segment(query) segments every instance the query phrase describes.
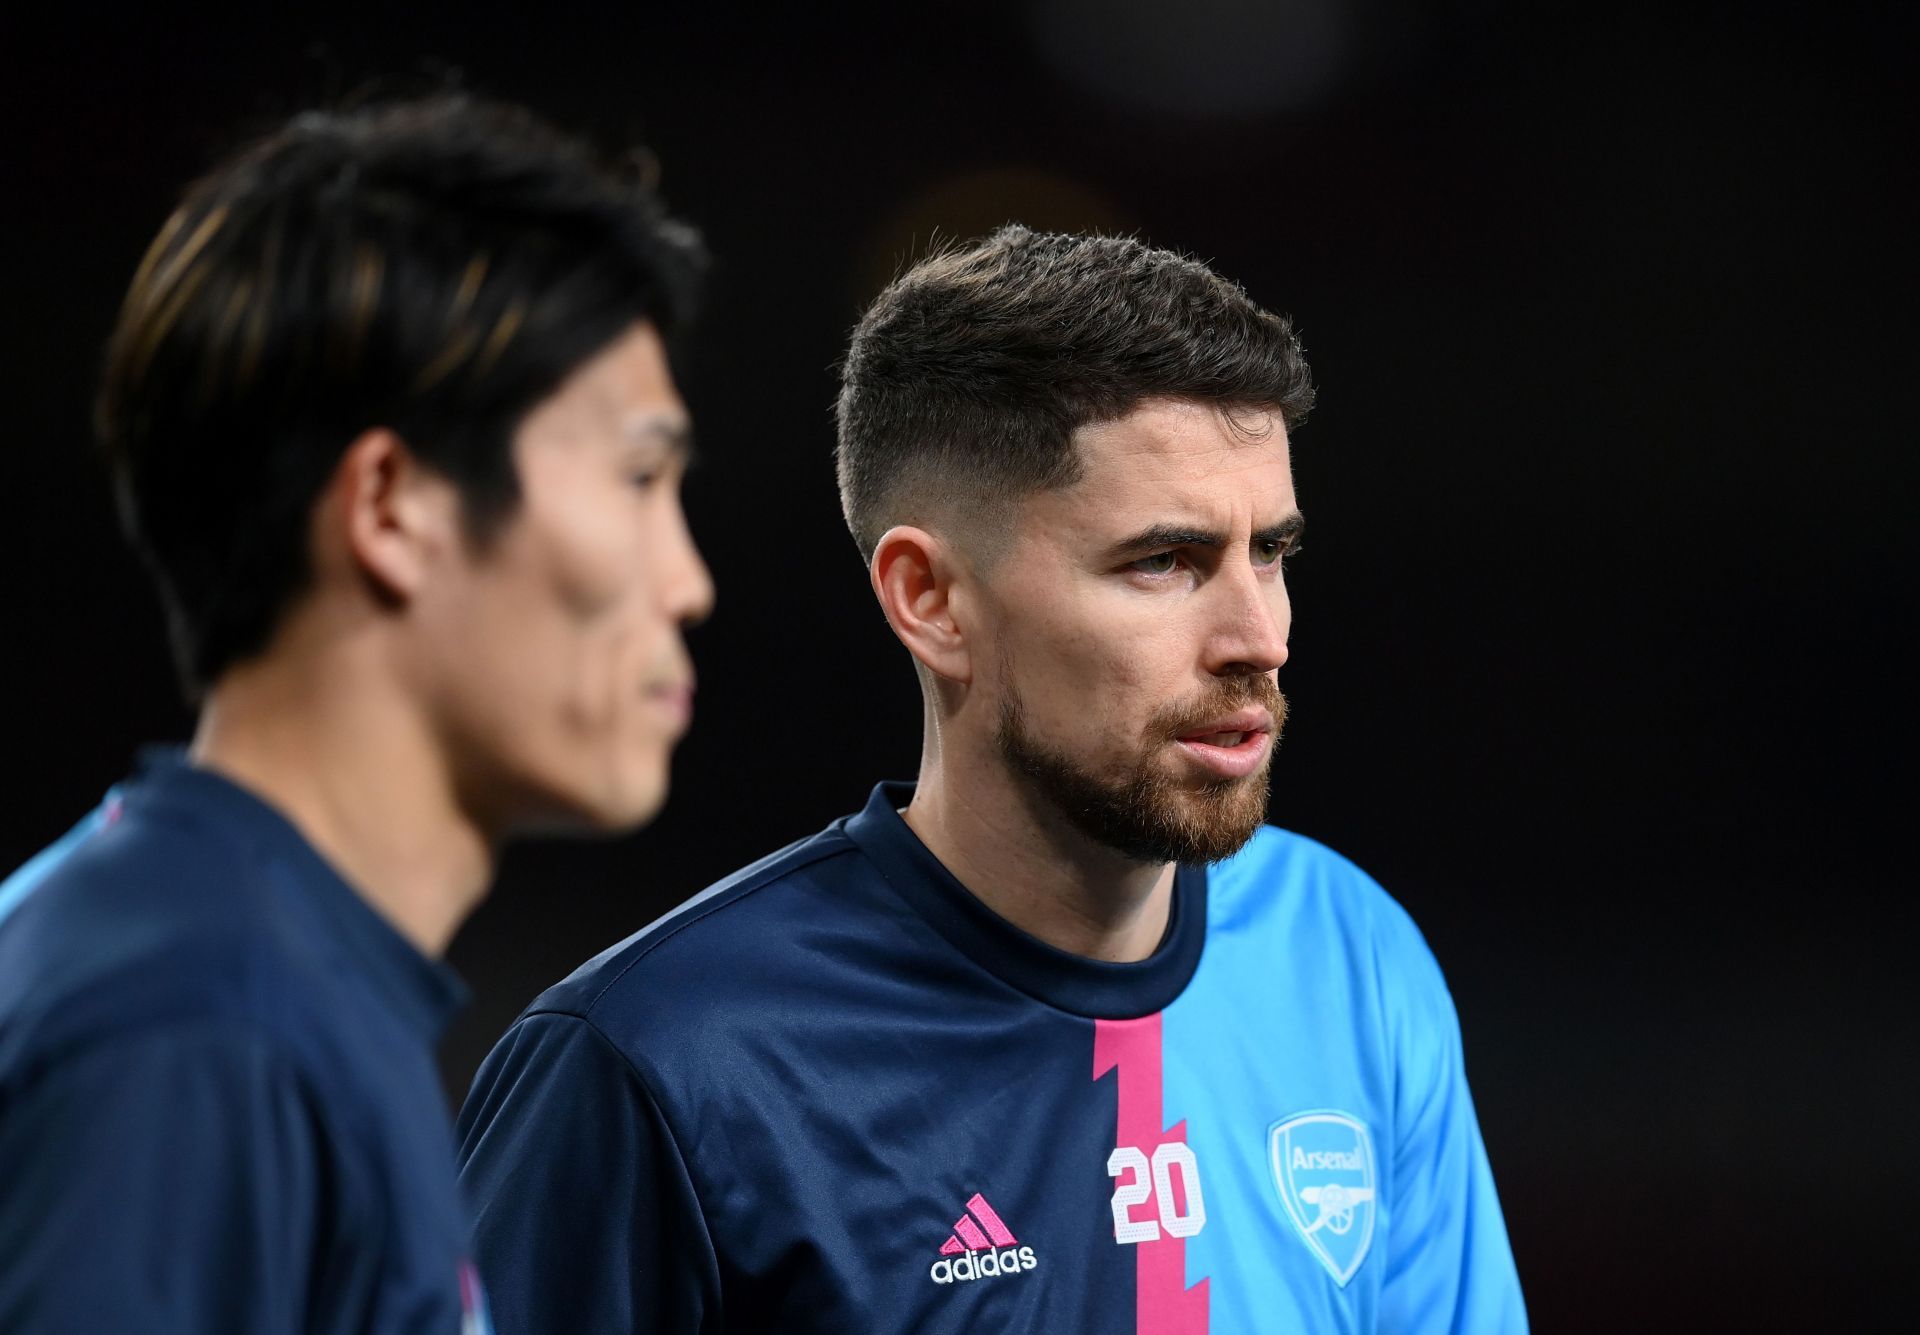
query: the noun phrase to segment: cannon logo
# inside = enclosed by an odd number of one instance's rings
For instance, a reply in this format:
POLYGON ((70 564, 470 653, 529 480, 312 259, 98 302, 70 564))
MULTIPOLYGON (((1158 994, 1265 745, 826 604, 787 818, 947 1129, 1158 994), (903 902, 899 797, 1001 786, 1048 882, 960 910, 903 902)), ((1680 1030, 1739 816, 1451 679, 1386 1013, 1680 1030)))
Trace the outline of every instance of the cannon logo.
POLYGON ((1337 1111, 1314 1111, 1286 1119, 1270 1127, 1270 1158, 1274 1181, 1283 1207, 1302 1240, 1340 1286, 1345 1286, 1368 1255, 1375 1224, 1377 1180, 1374 1155, 1367 1126, 1352 1115, 1337 1111))
POLYGON ((931 1265, 930 1276, 935 1283, 946 1284, 998 1277, 1016 1277, 1035 1268, 1038 1262, 1031 1246, 1019 1246, 1017 1240, 1000 1217, 980 1194, 976 1193, 967 1203, 966 1210, 954 1224, 952 1233, 940 1248, 940 1258, 931 1265))

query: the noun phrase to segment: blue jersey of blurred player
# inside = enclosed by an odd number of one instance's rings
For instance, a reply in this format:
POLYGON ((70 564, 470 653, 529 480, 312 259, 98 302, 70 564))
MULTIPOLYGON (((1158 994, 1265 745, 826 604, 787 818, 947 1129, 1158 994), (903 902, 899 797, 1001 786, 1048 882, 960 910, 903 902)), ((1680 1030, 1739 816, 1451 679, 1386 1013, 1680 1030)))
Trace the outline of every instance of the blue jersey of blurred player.
POLYGON ((437 957, 486 889, 502 839, 529 825, 621 830, 651 818, 665 797, 670 751, 689 721, 693 678, 680 631, 707 611, 712 590, 679 508, 690 426, 665 353, 697 280, 698 247, 641 182, 517 109, 448 96, 300 116, 193 186, 139 266, 110 346, 98 417, 129 532, 160 582, 181 673, 201 712, 189 749, 152 753, 79 827, 0 886, 0 1328, 14 1335, 60 1332, 477 1332, 489 1328, 431 1050, 460 990, 437 957))
POLYGON ((1291 619, 1283 566, 1301 531, 1288 449, 1314 395, 1293 329, 1201 265, 1129 240, 1036 235, 1014 228, 920 264, 883 293, 853 336, 838 408, 842 504, 882 609, 919 672, 925 720, 918 784, 880 784, 861 812, 727 880, 547 991, 483 1065, 461 1116, 463 1171, 503 1325, 519 1330, 1207 1332, 1524 1330, 1518 1283, 1464 1074, 1458 1025, 1440 972, 1409 918, 1355 866, 1307 839, 1263 826, 1291 619))

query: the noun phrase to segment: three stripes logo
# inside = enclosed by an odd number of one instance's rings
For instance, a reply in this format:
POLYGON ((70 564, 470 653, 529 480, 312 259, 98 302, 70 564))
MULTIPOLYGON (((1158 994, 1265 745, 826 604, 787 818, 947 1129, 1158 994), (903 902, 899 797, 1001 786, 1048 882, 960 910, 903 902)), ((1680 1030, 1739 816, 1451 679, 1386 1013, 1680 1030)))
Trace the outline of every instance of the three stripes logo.
POLYGON ((953 1231, 939 1249, 940 1258, 930 1268, 930 1277, 935 1283, 944 1284, 990 1277, 1015 1276, 1035 1268, 1038 1262, 1031 1246, 1021 1246, 1006 1224, 981 1194, 976 1193, 966 1202, 966 1210, 953 1225, 953 1231))

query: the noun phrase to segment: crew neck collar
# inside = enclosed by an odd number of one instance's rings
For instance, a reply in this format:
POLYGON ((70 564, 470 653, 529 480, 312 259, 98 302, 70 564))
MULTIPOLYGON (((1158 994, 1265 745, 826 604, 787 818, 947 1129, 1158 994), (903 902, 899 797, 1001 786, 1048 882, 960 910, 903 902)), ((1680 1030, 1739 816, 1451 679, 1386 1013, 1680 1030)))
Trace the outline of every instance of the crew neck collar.
POLYGON ((1123 963, 1098 961, 1063 951, 1035 937, 998 915, 963 885, 925 845, 899 814, 913 798, 914 783, 884 782, 875 787, 865 808, 846 823, 846 835, 877 865, 891 888, 957 949, 1000 979, 1044 1003, 1077 1015, 1105 1019, 1138 1018, 1162 1010, 1183 991, 1198 965, 1206 932, 1206 871, 1204 866, 1177 866, 1166 934, 1154 952, 1143 961, 1123 963))

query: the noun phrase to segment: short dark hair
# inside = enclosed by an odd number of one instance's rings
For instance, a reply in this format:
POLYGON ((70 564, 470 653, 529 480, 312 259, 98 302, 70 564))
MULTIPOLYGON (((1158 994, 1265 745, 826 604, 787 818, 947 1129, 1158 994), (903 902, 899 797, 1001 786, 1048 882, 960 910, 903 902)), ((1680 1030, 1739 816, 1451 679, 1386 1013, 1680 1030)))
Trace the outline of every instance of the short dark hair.
POLYGON ((695 233, 670 219, 637 165, 615 166, 521 108, 448 92, 425 98, 300 115, 191 186, 138 267, 110 342, 96 416, 125 527, 159 582, 187 695, 197 697, 230 665, 262 650, 307 580, 311 509, 348 443, 368 428, 387 426, 460 489, 468 537, 481 547, 519 500, 510 442, 522 418, 573 371, 642 320, 670 337, 688 318, 703 261, 695 233))
POLYGON ((1149 398, 1189 399, 1229 410, 1277 410, 1290 430, 1305 421, 1315 393, 1299 340, 1287 319, 1265 311, 1203 264, 1130 238, 1036 233, 1009 225, 984 240, 934 254, 898 278, 876 299, 859 324, 840 370, 837 461, 843 512, 862 553, 869 559, 887 526, 916 521, 927 506, 958 505, 975 516, 1004 515, 1019 496, 1072 483, 1080 474, 1072 433, 1083 426, 1121 417, 1149 398))

